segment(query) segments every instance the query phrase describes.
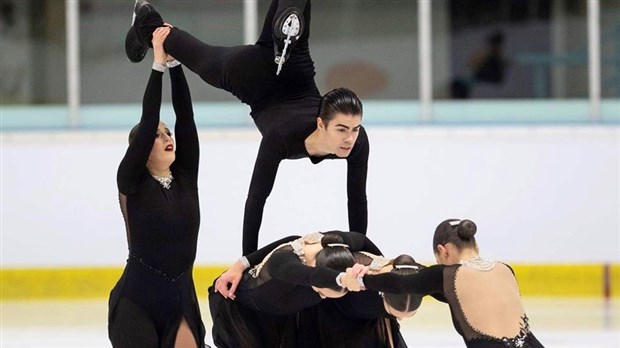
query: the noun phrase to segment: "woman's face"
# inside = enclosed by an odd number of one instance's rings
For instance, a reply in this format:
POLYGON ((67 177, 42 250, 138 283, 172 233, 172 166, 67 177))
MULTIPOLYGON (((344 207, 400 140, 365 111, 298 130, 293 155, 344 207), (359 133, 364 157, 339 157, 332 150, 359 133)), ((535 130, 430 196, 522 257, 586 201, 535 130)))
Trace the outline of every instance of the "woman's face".
POLYGON ((160 121, 157 131, 156 137, 149 157, 149 161, 155 165, 159 166, 164 165, 169 165, 173 163, 175 159, 175 155, 174 140, 170 131, 164 123, 160 121))
POLYGON ((347 291, 343 290, 342 291, 338 291, 327 288, 322 288, 314 287, 313 285, 312 289, 319 294, 319 295, 322 299, 329 298, 340 298, 346 295, 347 291))
POLYGON ((324 133, 329 153, 332 153, 339 157, 348 157, 355 143, 360 131, 362 116, 360 115, 353 115, 340 113, 336 113, 334 117, 326 124, 319 117, 319 129, 324 133))

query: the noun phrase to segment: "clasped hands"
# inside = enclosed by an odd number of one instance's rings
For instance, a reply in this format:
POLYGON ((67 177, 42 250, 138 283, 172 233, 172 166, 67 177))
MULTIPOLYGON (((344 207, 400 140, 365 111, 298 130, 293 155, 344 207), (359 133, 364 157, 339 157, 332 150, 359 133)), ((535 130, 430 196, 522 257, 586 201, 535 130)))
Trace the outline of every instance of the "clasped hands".
POLYGON ((366 289, 363 286, 363 282, 361 281, 362 277, 368 273, 369 269, 368 267, 361 264, 356 264, 352 267, 346 269, 346 274, 342 277, 341 282, 344 288, 346 288, 350 291, 358 292, 366 289))
POLYGON ((165 22, 164 26, 158 28, 153 31, 151 43, 152 43, 154 54, 154 62, 158 64, 164 65, 169 62, 175 59, 167 53, 164 49, 164 42, 169 34, 173 26, 165 22))
MULTIPOLYGON (((220 293, 224 298, 234 300, 235 298, 235 291, 243 275, 245 269, 243 265, 239 260, 233 266, 222 274, 215 282, 215 291, 220 293)), ((364 290, 363 284, 360 280, 364 275, 368 273, 369 269, 368 267, 360 264, 355 264, 354 266, 347 269, 344 275, 341 279, 342 286, 350 291, 358 292, 364 290)))

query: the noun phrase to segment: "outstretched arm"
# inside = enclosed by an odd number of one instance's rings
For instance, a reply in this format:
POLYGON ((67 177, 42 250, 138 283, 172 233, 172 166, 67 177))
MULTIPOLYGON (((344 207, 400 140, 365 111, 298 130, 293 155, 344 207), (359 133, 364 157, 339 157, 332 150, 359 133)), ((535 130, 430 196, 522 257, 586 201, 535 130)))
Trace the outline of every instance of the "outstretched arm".
POLYGON ((366 234, 367 231, 368 217, 366 187, 368 166, 368 161, 370 149, 368 138, 364 128, 360 126, 360 133, 351 154, 347 159, 348 166, 347 179, 348 212, 349 226, 350 231, 366 234))
POLYGON ((284 156, 286 143, 279 135, 267 135, 262 139, 255 164, 245 206, 243 226, 243 238, 242 243, 243 251, 243 255, 247 255, 257 250, 258 242, 258 236, 262 220, 264 207, 267 198, 271 192, 275 181, 279 165, 284 156))
POLYGON ((199 144, 196 126, 194 116, 190 91, 181 65, 170 68, 170 72, 173 107, 176 115, 175 131, 176 135, 176 158, 175 163, 185 169, 191 175, 194 180, 197 180, 199 164, 199 144))
POLYGON ((302 263, 297 255, 291 252, 275 252, 269 260, 267 265, 270 275, 275 279, 279 279, 291 284, 306 286, 312 286, 326 288, 332 288, 338 286, 336 279, 340 272, 327 267, 313 267, 307 266, 302 263))
POLYGON ((216 280, 215 287, 216 291, 221 293, 223 297, 234 299, 236 289, 242 277, 245 270, 260 263, 267 255, 277 247, 281 245, 292 241, 301 238, 300 236, 289 236, 271 243, 254 252, 243 257, 238 260, 216 280))
MULTIPOLYGON (((435 265, 430 267, 425 268, 414 274, 401 275, 391 272, 375 275, 365 274, 362 278, 364 289, 398 294, 403 293, 413 293, 423 295, 443 295, 443 265, 435 265)), ((358 264, 352 268, 348 269, 343 281, 349 290, 356 291, 360 290, 361 284, 356 280, 359 273, 358 264)), ((366 270, 360 273, 364 274, 366 270)))
MULTIPOLYGON (((150 153, 156 136, 160 118, 160 110, 162 98, 162 80, 163 72, 153 69, 148 82, 143 99, 142 106, 142 115, 133 140, 130 144, 119 166, 117 174, 117 183, 119 192, 126 195, 132 193, 136 188, 143 176, 150 153)), ((154 51, 154 63, 161 65, 165 64, 165 53, 161 44, 156 46, 156 41, 161 43, 167 34, 165 30, 157 29, 153 35, 154 51)))

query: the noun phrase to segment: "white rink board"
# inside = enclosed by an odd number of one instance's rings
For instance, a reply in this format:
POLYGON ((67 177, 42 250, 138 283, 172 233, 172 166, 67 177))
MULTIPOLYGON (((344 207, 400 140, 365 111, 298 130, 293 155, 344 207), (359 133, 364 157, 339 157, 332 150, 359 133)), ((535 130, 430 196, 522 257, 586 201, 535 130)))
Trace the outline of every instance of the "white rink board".
MULTIPOLYGON (((479 226, 478 240, 485 257, 512 262, 559 263, 620 262, 620 128, 611 126, 591 127, 443 127, 387 128, 367 127, 371 145, 368 181, 369 217, 368 235, 388 255, 408 253, 423 261, 432 261, 431 242, 435 226, 446 217, 472 218, 479 226)), ((127 252, 125 232, 117 197, 116 170, 126 148, 126 132, 2 132, 2 267, 69 266, 111 266, 124 264, 127 252)), ((240 255, 243 208, 260 136, 256 129, 238 130, 200 131, 201 157, 199 182, 201 205, 201 225, 197 264, 228 264, 240 255)), ((274 189, 266 204, 259 243, 264 244, 286 235, 307 233, 318 230, 348 229, 346 203, 346 161, 329 159, 316 166, 303 159, 281 163, 274 189)))

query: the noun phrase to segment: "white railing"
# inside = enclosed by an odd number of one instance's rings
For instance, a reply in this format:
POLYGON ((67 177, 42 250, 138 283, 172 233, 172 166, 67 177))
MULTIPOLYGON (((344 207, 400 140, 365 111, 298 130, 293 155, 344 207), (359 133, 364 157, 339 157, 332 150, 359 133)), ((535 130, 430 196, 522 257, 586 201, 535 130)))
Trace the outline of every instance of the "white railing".
MULTIPOLYGON (((432 5, 431 0, 417 0, 418 5, 419 57, 419 90, 420 114, 422 122, 429 122, 433 121, 432 108, 433 104, 432 81, 432 5)), ((67 69, 68 119, 69 127, 74 128, 79 124, 80 94, 79 19, 79 6, 80 0, 65 0, 66 8, 67 69)), ((601 121, 601 60, 600 37, 600 0, 588 0, 588 70, 589 82, 590 120, 595 123, 601 121)), ((258 5, 256 0, 243 0, 244 22, 244 43, 250 44, 256 41, 258 33, 258 5)))

